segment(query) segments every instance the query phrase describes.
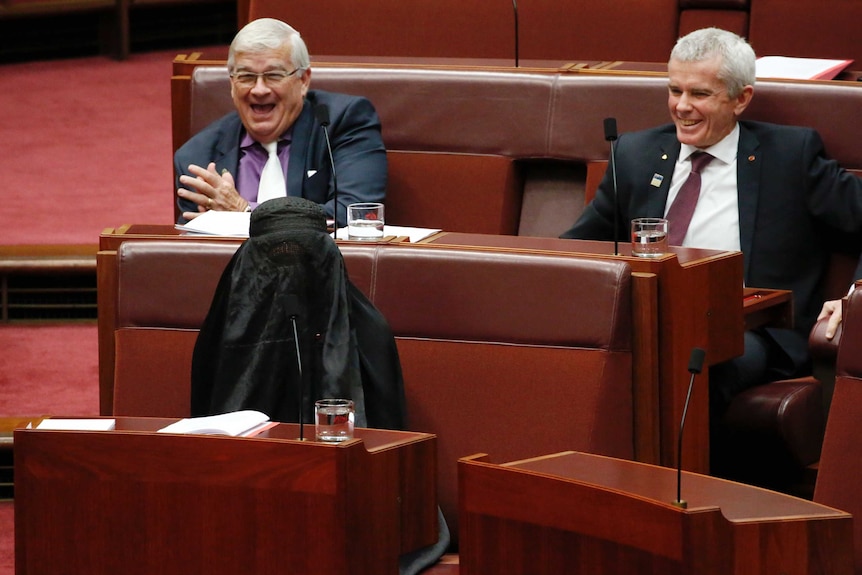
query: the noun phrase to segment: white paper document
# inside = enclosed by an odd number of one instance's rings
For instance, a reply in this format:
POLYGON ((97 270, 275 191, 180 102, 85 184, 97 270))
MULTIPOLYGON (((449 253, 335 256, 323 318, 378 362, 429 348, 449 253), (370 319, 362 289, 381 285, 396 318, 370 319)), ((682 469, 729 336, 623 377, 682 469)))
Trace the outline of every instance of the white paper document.
POLYGON ((115 426, 115 420, 108 418, 95 418, 89 419, 85 418, 77 419, 48 418, 41 421, 36 427, 36 429, 79 431, 106 431, 113 430, 115 426))
POLYGON ((854 60, 826 59, 773 56, 767 56, 756 59, 756 78, 798 79, 818 79, 827 80, 832 79, 851 64, 854 60))
MULTIPOLYGON (((436 233, 443 230, 437 229, 421 228, 401 226, 384 225, 383 233, 384 237, 390 236, 399 237, 408 237, 411 243, 415 243, 436 233)), ((345 227, 338 229, 336 238, 340 240, 345 240, 349 239, 348 234, 348 229, 345 227)))
POLYGON ((253 410, 242 410, 218 415, 184 418, 157 431, 161 433, 190 434, 240 436, 246 437, 253 435, 274 424, 265 413, 253 410))
POLYGON ((176 224, 174 228, 187 233, 248 238, 251 212, 231 212, 208 210, 185 224, 176 224))

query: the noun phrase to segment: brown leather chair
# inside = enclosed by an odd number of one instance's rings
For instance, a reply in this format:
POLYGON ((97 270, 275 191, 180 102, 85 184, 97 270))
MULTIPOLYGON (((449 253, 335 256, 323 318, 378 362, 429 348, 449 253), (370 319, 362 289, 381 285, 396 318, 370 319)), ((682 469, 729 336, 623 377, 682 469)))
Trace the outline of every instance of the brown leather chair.
MULTIPOLYGON (((831 400, 838 346, 843 336, 841 326, 832 341, 825 338, 827 319, 816 322, 809 335, 809 348, 813 364, 813 375, 801 378, 772 382, 746 390, 734 398, 722 422, 726 433, 725 446, 726 457, 717 473, 733 479, 808 498, 812 497, 823 440, 824 429, 831 400)), ((844 296, 852 280, 858 258, 854 255, 836 254, 832 259, 825 287, 826 299, 838 299, 844 296)))
POLYGON ((862 575, 862 527, 858 519, 862 514, 862 417, 862 289, 857 289, 848 298, 845 304, 845 313, 842 337, 838 349, 835 386, 826 426, 814 496, 814 501, 849 512, 854 515, 854 541, 856 573, 862 575))

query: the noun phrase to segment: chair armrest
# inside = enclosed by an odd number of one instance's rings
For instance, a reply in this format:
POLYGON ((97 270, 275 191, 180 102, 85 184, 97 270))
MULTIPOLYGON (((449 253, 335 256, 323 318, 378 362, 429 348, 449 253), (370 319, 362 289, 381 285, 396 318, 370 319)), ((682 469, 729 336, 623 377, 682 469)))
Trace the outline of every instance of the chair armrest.
POLYGON ((825 334, 828 323, 828 318, 817 320, 809 335, 809 351, 813 360, 817 362, 828 362, 834 365, 837 359, 838 347, 842 333, 842 324, 839 325, 833 338, 830 340, 826 338, 825 334))

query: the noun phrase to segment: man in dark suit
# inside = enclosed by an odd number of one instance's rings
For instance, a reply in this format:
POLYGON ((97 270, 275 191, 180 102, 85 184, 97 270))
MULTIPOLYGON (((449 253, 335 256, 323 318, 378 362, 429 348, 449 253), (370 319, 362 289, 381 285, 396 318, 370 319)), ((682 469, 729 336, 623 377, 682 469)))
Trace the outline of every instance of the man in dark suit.
MULTIPOLYGON (((670 125, 620 136, 615 151, 619 214, 619 237, 628 237, 632 217, 668 217, 670 229, 686 224, 674 221, 670 208, 682 191, 699 151, 712 156, 700 170, 701 190, 680 246, 743 251, 746 286, 793 290, 795 329, 766 329, 746 333, 744 356, 714 367, 710 372, 711 407, 715 416, 722 414, 732 396, 749 387, 772 380, 803 375, 809 370, 807 335, 818 316, 831 318, 827 336, 832 337, 841 319, 840 302, 825 302, 820 290, 831 250, 846 249, 849 240, 858 251, 862 220, 862 181, 827 157, 820 137, 814 130, 737 120, 753 98, 755 77, 755 53, 743 39, 729 32, 713 28, 693 32, 678 41, 668 63, 670 125)), ((561 236, 567 238, 610 240, 614 237, 614 205, 612 173, 609 169, 595 197, 575 224, 561 236)), ((862 266, 855 277, 862 277, 862 266)))
POLYGON ((236 110, 215 122, 193 137, 176 152, 174 161, 181 224, 208 210, 251 211, 259 203, 258 188, 268 157, 265 147, 276 141, 281 178, 276 190, 265 197, 291 196, 302 197, 323 205, 328 218, 334 216, 334 180, 323 129, 316 113, 318 105, 328 108, 330 135, 337 178, 340 225, 346 225, 346 205, 359 202, 384 202, 387 173, 386 151, 382 141, 380 121, 372 104, 364 98, 309 89, 311 77, 310 58, 304 42, 297 31, 279 20, 265 18, 251 22, 238 32, 230 47, 227 64, 230 74, 231 94, 236 110))

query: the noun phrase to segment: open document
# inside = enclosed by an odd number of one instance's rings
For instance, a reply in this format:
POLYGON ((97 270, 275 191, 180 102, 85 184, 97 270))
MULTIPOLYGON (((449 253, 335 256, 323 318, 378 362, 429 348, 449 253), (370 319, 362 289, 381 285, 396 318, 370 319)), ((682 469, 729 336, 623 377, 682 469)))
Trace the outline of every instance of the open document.
POLYGON ((216 415, 185 418, 158 430, 161 433, 190 434, 217 435, 224 435, 240 437, 249 437, 257 434, 266 429, 275 425, 266 414, 253 410, 243 410, 216 415))

